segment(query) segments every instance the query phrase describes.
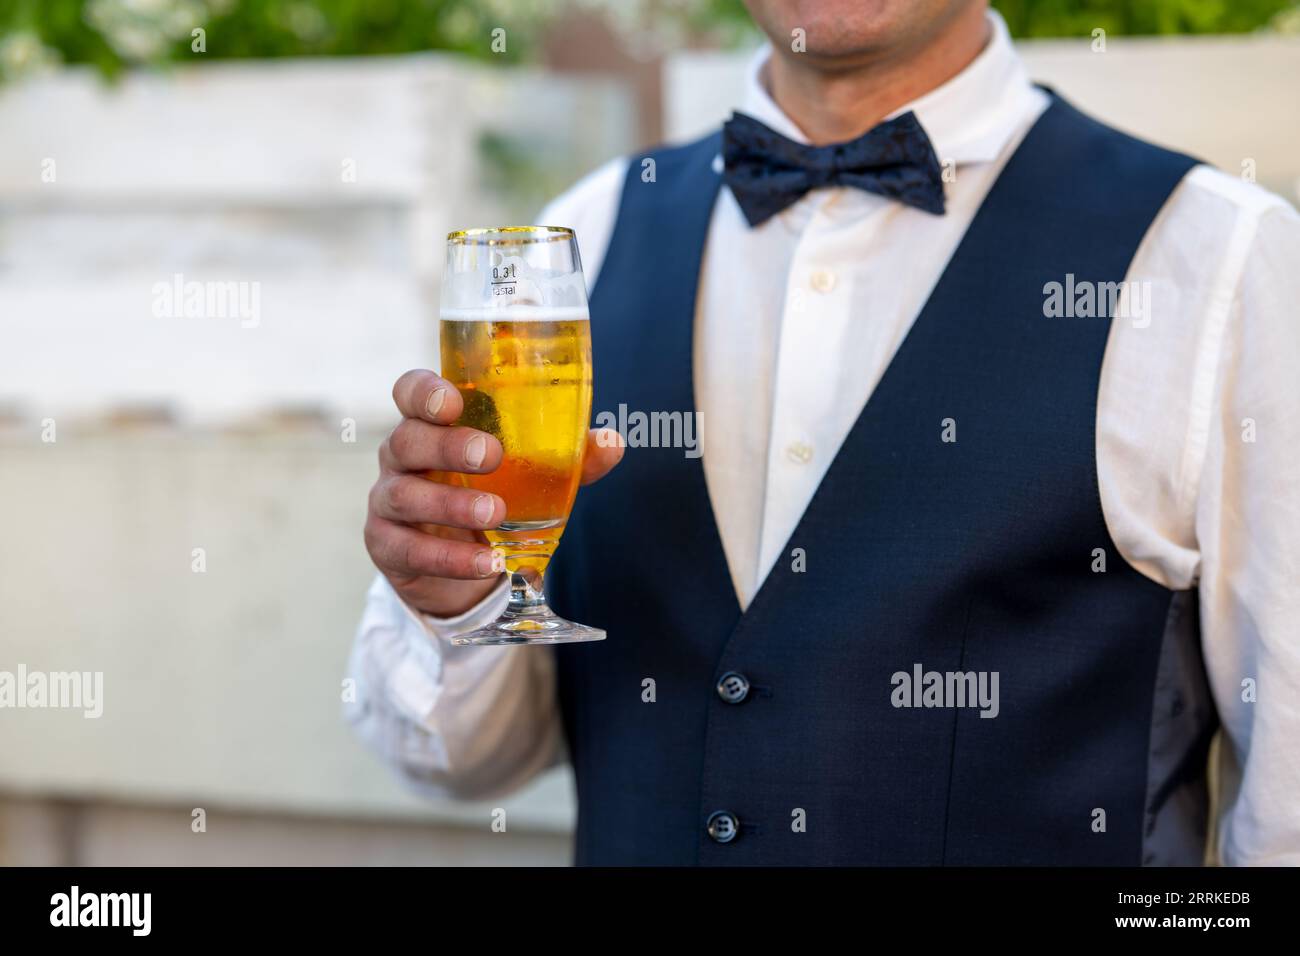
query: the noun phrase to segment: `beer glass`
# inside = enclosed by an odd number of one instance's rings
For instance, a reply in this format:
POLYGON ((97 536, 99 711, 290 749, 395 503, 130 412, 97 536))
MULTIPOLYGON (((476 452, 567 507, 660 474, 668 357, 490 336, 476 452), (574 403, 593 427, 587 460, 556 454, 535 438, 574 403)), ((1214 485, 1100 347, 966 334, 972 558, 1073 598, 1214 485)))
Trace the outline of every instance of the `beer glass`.
POLYGON ((449 234, 440 313, 441 375, 459 388, 465 406, 458 423, 495 435, 505 449, 501 465, 491 474, 443 473, 436 478, 501 496, 508 512, 500 526, 484 533, 491 544, 502 551, 510 582, 509 605, 494 623, 453 639, 455 644, 527 644, 604 640, 605 631, 562 619, 547 606, 543 592, 545 572, 564 529, 578 489, 589 424, 592 395, 592 359, 586 289, 574 233, 569 228, 528 226, 462 230, 449 234))

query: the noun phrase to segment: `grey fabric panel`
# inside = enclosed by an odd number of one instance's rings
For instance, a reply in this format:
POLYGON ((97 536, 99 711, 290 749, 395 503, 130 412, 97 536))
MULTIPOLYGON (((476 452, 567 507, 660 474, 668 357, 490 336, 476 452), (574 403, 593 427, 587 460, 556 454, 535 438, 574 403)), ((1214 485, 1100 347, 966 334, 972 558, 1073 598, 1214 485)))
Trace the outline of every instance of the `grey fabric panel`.
POLYGON ((1148 763, 1148 783, 1142 853, 1143 866, 1198 866, 1203 864, 1208 830, 1208 751, 1219 722, 1210 692, 1201 649, 1198 592, 1194 589, 1174 593, 1167 617, 1154 692, 1148 763))

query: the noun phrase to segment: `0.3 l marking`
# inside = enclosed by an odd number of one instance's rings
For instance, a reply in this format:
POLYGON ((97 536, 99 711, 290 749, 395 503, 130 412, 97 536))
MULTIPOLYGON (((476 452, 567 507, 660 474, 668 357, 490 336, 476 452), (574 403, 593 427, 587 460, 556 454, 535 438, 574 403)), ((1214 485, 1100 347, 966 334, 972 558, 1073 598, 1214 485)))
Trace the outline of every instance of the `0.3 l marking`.
POLYGON ((493 267, 491 284, 494 296, 507 295, 513 295, 515 291, 515 284, 517 280, 516 264, 512 263, 506 265, 493 267))

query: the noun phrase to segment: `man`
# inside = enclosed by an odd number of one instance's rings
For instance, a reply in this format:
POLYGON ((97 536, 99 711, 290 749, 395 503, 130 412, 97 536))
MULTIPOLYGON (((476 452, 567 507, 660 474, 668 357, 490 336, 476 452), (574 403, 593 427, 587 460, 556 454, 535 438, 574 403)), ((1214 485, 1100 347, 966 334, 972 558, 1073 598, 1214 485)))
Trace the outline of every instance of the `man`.
POLYGON ((562 616, 607 629, 608 641, 559 649, 451 648, 448 637, 493 620, 506 601, 499 565, 478 532, 501 521, 510 503, 423 480, 423 470, 489 471, 503 456, 495 439, 455 426, 461 398, 432 372, 408 372, 393 391, 404 420, 382 447, 365 539, 378 568, 351 665, 363 693, 351 714, 362 735, 410 779, 447 794, 488 795, 515 788, 568 752, 578 780, 578 862, 617 864, 1199 864, 1207 848, 1207 751, 1220 722, 1218 855, 1226 864, 1300 862, 1300 640, 1299 423, 1293 377, 1300 366, 1300 218, 1282 201, 1246 183, 1096 124, 1026 78, 1001 21, 980 0, 750 1, 751 13, 773 42, 754 63, 743 114, 703 141, 610 164, 549 207, 541 220, 576 227, 592 293, 597 412, 700 412, 702 454, 591 439, 580 497, 549 578, 551 603, 562 616))

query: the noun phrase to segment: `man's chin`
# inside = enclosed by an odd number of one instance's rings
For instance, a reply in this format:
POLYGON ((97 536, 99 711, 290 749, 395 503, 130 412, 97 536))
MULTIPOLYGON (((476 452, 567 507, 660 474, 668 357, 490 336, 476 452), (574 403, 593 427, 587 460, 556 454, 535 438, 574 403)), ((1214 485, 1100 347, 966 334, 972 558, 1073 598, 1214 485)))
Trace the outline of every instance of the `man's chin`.
POLYGON ((801 54, 823 71, 848 70, 906 54, 940 38, 957 18, 984 18, 984 5, 969 0, 827 0, 750 0, 747 4, 757 24, 762 28, 778 51, 801 54))

